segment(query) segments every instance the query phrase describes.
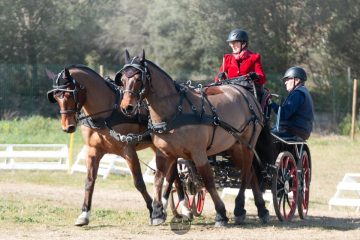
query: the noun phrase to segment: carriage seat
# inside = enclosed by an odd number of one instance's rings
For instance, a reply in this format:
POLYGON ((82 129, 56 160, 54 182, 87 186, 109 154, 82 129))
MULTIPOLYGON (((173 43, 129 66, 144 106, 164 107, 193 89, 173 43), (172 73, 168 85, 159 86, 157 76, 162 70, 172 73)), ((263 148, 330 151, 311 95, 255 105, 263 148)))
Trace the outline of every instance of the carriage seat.
POLYGON ((274 138, 279 140, 285 143, 290 144, 306 144, 306 140, 305 140, 298 136, 284 137, 280 137, 275 134, 272 132, 271 134, 274 138))

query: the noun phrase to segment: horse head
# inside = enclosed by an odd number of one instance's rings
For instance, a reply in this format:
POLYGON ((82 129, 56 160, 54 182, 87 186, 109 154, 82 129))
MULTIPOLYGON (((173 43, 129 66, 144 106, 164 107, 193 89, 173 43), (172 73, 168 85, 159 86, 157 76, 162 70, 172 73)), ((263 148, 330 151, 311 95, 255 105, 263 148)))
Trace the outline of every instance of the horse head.
POLYGON ((81 85, 71 76, 68 68, 65 68, 58 74, 53 78, 53 89, 47 92, 47 97, 49 102, 53 103, 57 102, 60 108, 62 130, 65 132, 70 133, 74 132, 76 130, 77 122, 77 116, 86 100, 86 89, 81 85))
POLYGON ((148 89, 150 78, 149 72, 147 68, 145 58, 145 54, 144 49, 140 55, 140 57, 136 56, 131 59, 128 51, 126 49, 125 54, 125 65, 121 70, 117 72, 115 77, 115 81, 123 90, 124 95, 120 106, 122 111, 126 115, 134 115, 138 109, 140 105, 146 94, 146 90, 148 89))

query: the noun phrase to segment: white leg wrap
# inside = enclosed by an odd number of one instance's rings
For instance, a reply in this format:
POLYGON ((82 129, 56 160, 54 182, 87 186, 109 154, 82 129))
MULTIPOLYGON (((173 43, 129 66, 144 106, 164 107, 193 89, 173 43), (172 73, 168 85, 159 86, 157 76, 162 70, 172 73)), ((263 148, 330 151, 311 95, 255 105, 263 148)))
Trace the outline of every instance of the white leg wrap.
POLYGON ((85 212, 87 211, 83 211, 79 216, 79 218, 89 219, 91 215, 91 211, 85 212))
POLYGON ((162 198, 162 202, 165 213, 167 208, 168 202, 168 200, 163 197, 162 198))
POLYGON ((188 218, 191 214, 191 211, 188 206, 188 201, 186 197, 184 200, 180 201, 179 206, 180 204, 181 210, 182 215, 188 216, 188 218))

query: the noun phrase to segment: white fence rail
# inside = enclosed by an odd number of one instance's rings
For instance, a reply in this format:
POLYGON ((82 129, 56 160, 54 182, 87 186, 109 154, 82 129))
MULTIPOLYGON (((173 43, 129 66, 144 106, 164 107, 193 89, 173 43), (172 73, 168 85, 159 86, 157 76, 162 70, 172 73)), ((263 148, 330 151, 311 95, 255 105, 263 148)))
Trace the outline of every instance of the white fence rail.
MULTIPOLYGON (((111 173, 119 175, 122 174, 131 174, 131 172, 129 168, 125 159, 117 155, 113 154, 105 154, 100 161, 98 172, 98 176, 99 175, 103 176, 103 179, 106 179, 109 175, 111 173)), ((70 174, 71 173, 72 174, 77 171, 78 172, 86 172, 87 170, 85 161, 88 150, 86 146, 84 146, 81 150, 77 156, 75 163, 72 165, 70 174)))
POLYGON ((339 182, 336 188, 336 192, 333 197, 329 200, 329 209, 331 210, 333 206, 339 206, 356 207, 356 211, 359 212, 360 210, 360 173, 346 173, 341 182, 339 182))
POLYGON ((4 161, 0 165, 0 169, 9 170, 67 170, 69 162, 69 155, 68 146, 65 144, 0 144, 0 161, 4 161))

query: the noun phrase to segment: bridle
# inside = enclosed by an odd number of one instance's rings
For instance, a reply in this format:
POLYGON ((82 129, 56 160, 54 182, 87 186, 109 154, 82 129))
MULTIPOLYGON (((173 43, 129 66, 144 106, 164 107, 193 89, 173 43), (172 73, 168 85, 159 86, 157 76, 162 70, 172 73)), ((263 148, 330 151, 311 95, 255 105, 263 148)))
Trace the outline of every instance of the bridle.
POLYGON ((122 95, 118 89, 116 89, 116 95, 115 102, 112 108, 108 109, 88 115, 82 114, 81 110, 86 100, 86 88, 80 84, 72 77, 67 69, 63 69, 57 76, 54 80, 53 85, 53 89, 47 92, 48 100, 53 103, 57 102, 54 95, 59 94, 64 94, 67 92, 71 93, 71 95, 75 103, 76 109, 71 109, 59 110, 60 114, 76 114, 75 118, 77 122, 87 119, 100 114, 108 112, 112 112, 118 109, 118 104, 122 96, 122 95))
POLYGON ((138 63, 138 57, 134 57, 130 62, 130 63, 125 64, 122 69, 117 72, 115 78, 115 82, 116 82, 121 85, 121 78, 124 73, 126 77, 130 78, 134 76, 136 74, 141 73, 141 85, 139 90, 135 91, 136 90, 126 89, 122 90, 124 94, 125 93, 128 92, 135 96, 138 100, 138 103, 140 103, 144 100, 144 96, 146 91, 146 85, 148 82, 149 84, 151 79, 150 74, 148 70, 146 61, 145 61, 138 63), (135 71, 129 71, 129 73, 126 71, 131 68, 135 69, 135 71))
POLYGON ((65 95, 65 93, 70 93, 75 102, 75 106, 77 106, 73 109, 66 109, 64 110, 60 109, 59 113, 62 114, 80 114, 80 111, 82 107, 86 100, 86 91, 85 87, 79 84, 70 74, 66 74, 66 70, 64 68, 57 76, 54 80, 53 85, 53 89, 49 91, 48 91, 47 95, 50 102, 55 103, 56 101, 55 96, 60 94, 65 95))

